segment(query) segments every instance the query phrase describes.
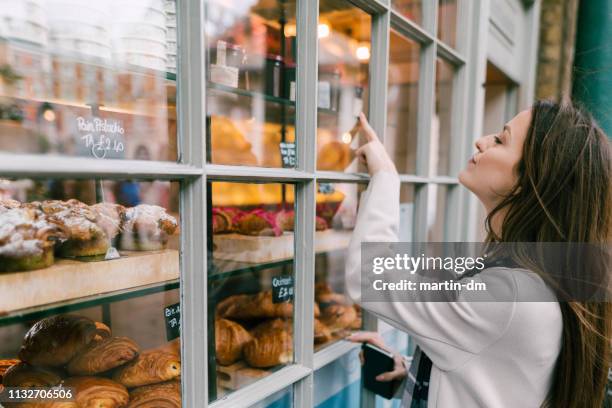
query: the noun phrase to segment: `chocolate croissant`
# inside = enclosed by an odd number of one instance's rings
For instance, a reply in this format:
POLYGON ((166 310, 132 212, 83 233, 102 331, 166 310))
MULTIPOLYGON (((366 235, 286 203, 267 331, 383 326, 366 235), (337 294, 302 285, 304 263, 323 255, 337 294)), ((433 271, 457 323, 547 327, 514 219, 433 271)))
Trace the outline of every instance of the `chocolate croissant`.
MULTIPOLYGON (((243 294, 230 296, 219 303, 217 307, 218 316, 229 319, 235 319, 239 320, 269 318, 283 317, 288 318, 293 316, 293 304, 285 302, 281 303, 273 303, 272 298, 272 291, 269 290, 252 295, 243 294)), ((317 305, 315 303, 315 317, 318 317, 320 313, 317 305)))
POLYGON ((332 334, 330 329, 318 319, 314 319, 314 342, 317 344, 328 342, 332 339, 332 334))
POLYGON ((127 408, 181 408, 181 389, 179 381, 170 381, 167 382, 137 387, 130 392, 130 402, 127 408))
POLYGON ((237 361, 242 355, 244 345, 251 340, 250 334, 239 324, 226 319, 221 318, 215 320, 215 336, 216 358, 218 363, 222 365, 230 365, 237 361))
POLYGON ((62 375, 60 371, 49 368, 35 367, 25 363, 21 362, 9 368, 4 374, 2 380, 2 384, 6 387, 21 387, 25 388, 36 387, 51 387, 60 383, 62 379, 62 375))
POLYGON ((179 377, 181 373, 181 365, 180 360, 176 354, 157 350, 147 350, 130 363, 118 368, 113 375, 113 379, 118 382, 129 388, 152 384, 175 379, 179 377))
POLYGON ((129 395, 127 390, 124 386, 106 378, 100 377, 89 377, 73 377, 69 378, 64 381, 64 387, 69 388, 74 388, 75 392, 75 402, 79 408, 121 408, 126 407, 129 401, 129 395))
POLYGON ((335 304, 325 308, 320 320, 324 324, 333 332, 349 328, 353 325, 358 318, 356 309, 352 306, 339 305, 335 304))
POLYGON ((244 347, 244 357, 247 363, 253 367, 261 368, 272 367, 281 364, 285 364, 291 362, 293 358, 293 345, 292 334, 288 331, 281 328, 274 328, 270 330, 256 330, 257 335, 244 347))
POLYGON ((91 375, 101 373, 109 370, 131 361, 137 357, 139 352, 139 347, 135 342, 126 337, 110 337, 98 341, 94 341, 86 348, 71 360, 67 367, 69 375, 91 375))
POLYGON ((32 326, 25 336, 19 354, 20 359, 32 365, 56 367, 65 365, 88 345, 94 338, 98 332, 96 324, 88 318, 74 315, 58 315, 41 320, 32 326))

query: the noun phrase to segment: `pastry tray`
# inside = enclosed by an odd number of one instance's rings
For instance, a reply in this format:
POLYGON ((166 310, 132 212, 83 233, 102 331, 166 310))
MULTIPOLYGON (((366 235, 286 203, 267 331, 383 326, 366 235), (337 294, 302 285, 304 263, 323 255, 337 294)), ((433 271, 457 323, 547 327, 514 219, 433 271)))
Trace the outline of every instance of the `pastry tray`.
POLYGON ((24 272, 0 273, 0 315, 6 314, 23 309, 76 299, 83 297, 107 293, 171 280, 179 278, 179 254, 177 250, 167 249, 159 251, 121 251, 121 258, 100 262, 83 262, 76 260, 56 258, 53 266, 43 269, 24 272))
MULTIPOLYGON (((264 263, 293 258, 294 252, 294 233, 285 232, 284 234, 278 237, 260 236, 250 236, 238 234, 220 234, 214 235, 213 240, 215 248, 213 251, 213 257, 217 259, 228 260, 250 263, 264 263)), ((330 229, 322 231, 316 231, 314 241, 316 253, 325 252, 347 248, 352 234, 352 230, 337 230, 330 229)))

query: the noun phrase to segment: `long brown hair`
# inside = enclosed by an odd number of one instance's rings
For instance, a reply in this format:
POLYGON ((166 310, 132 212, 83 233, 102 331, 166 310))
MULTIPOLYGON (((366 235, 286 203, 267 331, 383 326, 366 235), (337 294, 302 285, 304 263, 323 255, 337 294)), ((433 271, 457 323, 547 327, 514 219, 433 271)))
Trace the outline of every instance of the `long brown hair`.
MULTIPOLYGON (((612 223, 612 153, 609 140, 588 112, 569 102, 558 104, 546 101, 537 101, 531 109, 532 118, 517 171, 519 180, 511 192, 489 213, 486 220, 487 236, 486 242, 561 242, 588 243, 608 245, 611 241, 612 223), (491 227, 493 217, 501 211, 505 212, 499 237, 491 227)), ((543 407, 591 408, 601 407, 604 401, 610 358, 612 331, 612 304, 607 302, 559 301, 563 321, 562 344, 549 393, 543 407)))

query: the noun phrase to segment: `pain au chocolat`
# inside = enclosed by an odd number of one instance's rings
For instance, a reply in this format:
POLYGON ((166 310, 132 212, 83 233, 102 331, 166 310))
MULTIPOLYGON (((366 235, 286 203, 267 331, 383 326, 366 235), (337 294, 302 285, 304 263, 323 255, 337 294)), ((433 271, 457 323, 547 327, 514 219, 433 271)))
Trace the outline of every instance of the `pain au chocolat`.
POLYGON ((70 361, 67 367, 68 373, 73 376, 78 375, 91 375, 105 372, 133 360, 138 356, 139 348, 137 344, 132 340, 126 337, 109 337, 98 341, 93 341, 70 361))

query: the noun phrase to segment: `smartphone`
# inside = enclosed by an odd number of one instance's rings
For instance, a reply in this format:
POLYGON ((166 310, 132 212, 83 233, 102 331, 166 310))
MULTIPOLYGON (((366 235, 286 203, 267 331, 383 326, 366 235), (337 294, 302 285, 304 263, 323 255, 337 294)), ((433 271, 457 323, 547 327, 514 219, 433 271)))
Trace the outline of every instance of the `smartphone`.
POLYGON ((362 347, 364 362, 362 369, 362 374, 363 384, 365 388, 387 399, 392 399, 394 394, 394 381, 386 382, 377 381, 376 377, 381 374, 387 372, 392 371, 394 367, 394 358, 393 354, 368 343, 364 343, 362 347))

